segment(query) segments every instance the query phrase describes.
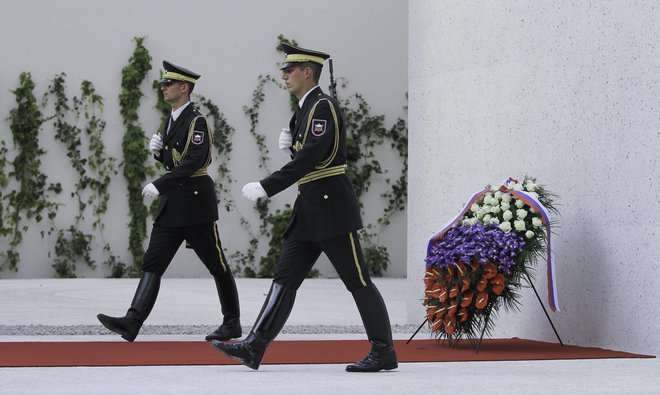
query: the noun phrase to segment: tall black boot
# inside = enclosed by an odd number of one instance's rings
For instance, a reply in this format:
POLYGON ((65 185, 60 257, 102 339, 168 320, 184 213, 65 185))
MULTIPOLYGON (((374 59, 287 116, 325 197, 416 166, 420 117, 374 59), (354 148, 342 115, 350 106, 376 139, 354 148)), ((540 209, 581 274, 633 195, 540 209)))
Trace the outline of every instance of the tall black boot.
POLYGON ((160 281, 160 276, 154 273, 148 272, 143 272, 134 296, 131 306, 124 317, 112 317, 102 314, 98 314, 97 317, 102 324, 108 329, 118 334, 127 341, 132 342, 136 338, 143 323, 149 315, 155 303, 159 291, 160 281))
POLYGON ((253 369, 258 369, 265 353, 267 346, 271 344, 284 325, 293 307, 295 299, 296 291, 292 289, 288 289, 280 284, 273 282, 268 295, 253 327, 246 339, 240 342, 232 343, 225 343, 215 340, 210 343, 217 349, 231 358, 239 360, 247 366, 253 369))
POLYGON ((381 295, 376 286, 372 283, 366 287, 360 288, 353 292, 353 296, 361 317, 369 340, 372 344, 371 352, 366 357, 352 365, 347 365, 346 370, 350 372, 377 372, 381 370, 390 370, 398 367, 397 358, 393 345, 391 329, 390 323, 386 307, 381 295))
POLYGON ((223 315, 223 321, 221 326, 214 332, 206 336, 205 341, 216 340, 223 341, 241 337, 242 333, 240 321, 240 311, 238 294, 234 278, 231 272, 228 271, 221 276, 214 277, 215 282, 221 306, 221 310, 223 315))

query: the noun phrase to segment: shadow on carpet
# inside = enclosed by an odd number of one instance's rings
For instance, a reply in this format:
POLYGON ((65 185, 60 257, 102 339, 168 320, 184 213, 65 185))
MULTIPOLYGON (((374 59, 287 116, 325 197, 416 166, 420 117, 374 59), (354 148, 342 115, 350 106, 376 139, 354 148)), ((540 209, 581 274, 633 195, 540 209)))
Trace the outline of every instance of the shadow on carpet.
MULTIPOLYGON (((139 342, 132 343, 122 342, 0 342, 0 367, 59 367, 82 366, 151 366, 174 365, 231 365, 240 363, 226 357, 214 349, 207 342, 195 341, 165 341, 139 342)), ((414 340, 408 344, 403 340, 395 340, 395 348, 400 362, 438 362, 549 360, 572 359, 639 358, 653 358, 655 356, 636 354, 592 347, 584 347, 513 338, 509 339, 485 339, 478 353, 465 342, 451 348, 445 341, 429 340, 414 340)), ((366 340, 306 340, 302 341, 275 341, 268 350, 262 364, 319 364, 352 363, 364 357, 371 346, 366 340)))

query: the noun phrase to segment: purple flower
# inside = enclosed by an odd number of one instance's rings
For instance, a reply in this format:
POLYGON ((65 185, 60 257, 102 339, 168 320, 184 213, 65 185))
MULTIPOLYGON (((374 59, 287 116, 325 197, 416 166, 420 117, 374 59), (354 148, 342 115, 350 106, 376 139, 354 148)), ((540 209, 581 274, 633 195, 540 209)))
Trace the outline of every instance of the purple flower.
POLYGON ((511 266, 515 264, 515 259, 522 250, 525 244, 524 239, 515 232, 505 233, 496 226, 490 225, 485 226, 479 223, 469 226, 460 225, 451 228, 434 244, 425 260, 427 268, 434 266, 441 268, 445 268, 450 265, 455 265, 460 261, 469 264, 475 260, 484 265, 488 262, 492 262, 499 266, 500 270, 508 273, 511 266))

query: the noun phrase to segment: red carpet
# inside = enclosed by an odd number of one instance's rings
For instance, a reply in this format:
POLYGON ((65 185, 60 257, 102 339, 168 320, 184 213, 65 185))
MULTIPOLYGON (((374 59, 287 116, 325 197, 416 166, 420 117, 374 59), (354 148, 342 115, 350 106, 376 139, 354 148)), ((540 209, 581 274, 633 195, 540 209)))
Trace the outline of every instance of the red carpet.
MULTIPOLYGON (((0 342, 0 367, 108 366, 206 365, 217 365, 240 364, 221 354, 206 342, 194 341, 139 342, 132 343, 124 342, 0 342)), ((466 344, 459 344, 455 349, 435 340, 414 340, 407 346, 405 340, 394 341, 399 362, 445 362, 468 361, 525 360, 629 358, 653 358, 653 356, 628 353, 597 348, 565 345, 513 338, 514 339, 485 339, 478 354, 466 344)), ((312 340, 306 341, 275 341, 268 349, 263 364, 307 364, 348 363, 356 361, 365 356, 370 346, 366 340, 312 340)))

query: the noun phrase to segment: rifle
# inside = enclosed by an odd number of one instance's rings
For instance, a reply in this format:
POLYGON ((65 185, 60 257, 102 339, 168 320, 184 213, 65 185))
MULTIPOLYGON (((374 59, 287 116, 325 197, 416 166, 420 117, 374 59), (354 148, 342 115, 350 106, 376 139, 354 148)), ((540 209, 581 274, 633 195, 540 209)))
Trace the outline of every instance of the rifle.
POLYGON ((336 101, 337 99, 337 94, 336 85, 337 85, 333 75, 333 61, 331 57, 328 61, 329 62, 329 66, 330 80, 329 90, 332 96, 336 101))

